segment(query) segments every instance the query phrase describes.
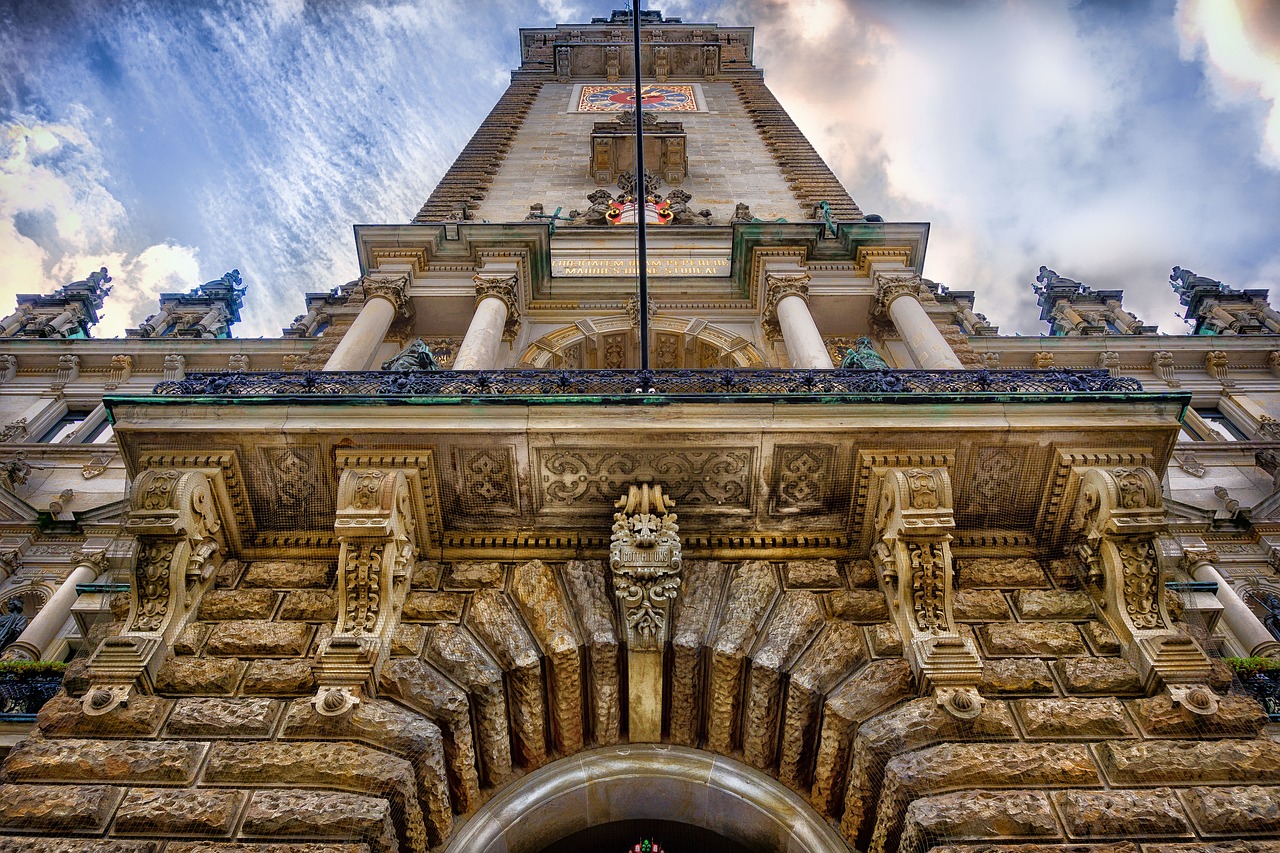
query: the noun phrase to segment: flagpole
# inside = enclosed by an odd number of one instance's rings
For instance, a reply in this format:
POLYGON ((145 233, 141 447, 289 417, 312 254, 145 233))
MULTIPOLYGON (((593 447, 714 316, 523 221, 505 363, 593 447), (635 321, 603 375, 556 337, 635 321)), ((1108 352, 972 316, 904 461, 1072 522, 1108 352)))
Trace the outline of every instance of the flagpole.
POLYGON ((642 370, 648 370, 650 365, 649 354, 649 303, 648 296, 646 231, 647 197, 645 186, 642 107, 643 101, 641 85, 640 14, 641 0, 632 0, 633 20, 633 52, 635 115, 637 218, 637 247, 639 302, 640 365, 642 370))

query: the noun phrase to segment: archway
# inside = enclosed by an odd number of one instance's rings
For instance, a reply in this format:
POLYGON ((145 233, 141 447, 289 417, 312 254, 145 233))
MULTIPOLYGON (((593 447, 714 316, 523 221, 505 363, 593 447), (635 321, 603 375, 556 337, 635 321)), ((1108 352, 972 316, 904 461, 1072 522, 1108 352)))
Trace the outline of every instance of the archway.
MULTIPOLYGON (((595 749, 558 760, 507 786, 456 832, 445 853, 559 853, 558 842, 571 841, 588 830, 621 822, 651 821, 697 828, 703 838, 719 839, 725 853, 849 853, 850 847, 799 796, 766 775, 733 760, 695 749, 657 744, 636 744, 595 749)), ((714 848, 700 847, 697 853, 717 853, 714 848)))
MULTIPOLYGON (((521 357, 521 366, 543 369, 619 369, 638 366, 638 336, 633 319, 625 314, 580 321, 548 333, 532 343, 521 357)), ((671 369, 757 368, 764 366, 764 357, 751 342, 730 330, 703 320, 657 315, 651 319, 653 367, 671 369)))

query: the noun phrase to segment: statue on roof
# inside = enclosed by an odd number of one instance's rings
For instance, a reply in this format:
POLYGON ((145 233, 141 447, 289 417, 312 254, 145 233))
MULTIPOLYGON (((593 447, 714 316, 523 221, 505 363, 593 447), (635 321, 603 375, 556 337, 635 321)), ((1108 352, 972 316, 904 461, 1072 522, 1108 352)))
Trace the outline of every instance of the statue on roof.
POLYGON ((1220 281, 1215 280, 1197 274, 1190 270, 1174 265, 1170 278, 1171 287, 1179 292, 1201 288, 1225 289, 1225 285, 1220 281))
POLYGON ((1074 288, 1083 293, 1088 288, 1080 282, 1060 275, 1054 270, 1042 265, 1036 278, 1037 282, 1041 283, 1042 287, 1035 289, 1040 290, 1051 288, 1074 288))

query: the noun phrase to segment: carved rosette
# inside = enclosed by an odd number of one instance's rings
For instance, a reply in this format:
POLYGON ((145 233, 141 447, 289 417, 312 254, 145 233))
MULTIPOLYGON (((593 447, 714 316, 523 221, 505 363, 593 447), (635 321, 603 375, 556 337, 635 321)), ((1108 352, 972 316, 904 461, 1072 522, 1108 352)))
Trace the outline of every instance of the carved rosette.
POLYGON ((372 469, 347 469, 342 472, 338 492, 339 507, 334 527, 340 543, 338 573, 339 609, 333 636, 321 644, 314 669, 320 687, 313 704, 321 715, 342 715, 359 703, 361 693, 372 695, 379 669, 386 662, 415 564, 414 525, 408 480, 403 472, 372 469))
POLYGON ((211 480, 218 472, 198 470, 154 469, 143 471, 134 482, 131 511, 125 523, 125 533, 135 537, 139 543, 130 593, 130 610, 122 634, 105 640, 90 658, 87 667, 92 686, 83 699, 86 714, 103 714, 126 702, 134 687, 150 692, 154 676, 176 638, 189 621, 220 563, 225 544, 211 480))
POLYGON ((413 313, 412 303, 408 295, 408 289, 410 282, 410 276, 406 273, 398 276, 365 276, 360 280, 366 301, 375 297, 379 297, 388 301, 395 307, 396 315, 402 319, 410 319, 413 313))
POLYGON ((476 274, 473 279, 476 293, 475 303, 477 307, 483 299, 496 298, 503 302, 507 309, 507 317, 503 332, 503 341, 514 341, 520 329, 520 313, 518 295, 518 275, 511 275, 499 277, 476 274))
POLYGON ((777 308, 782 299, 793 296, 800 298, 808 303, 810 278, 807 274, 791 275, 778 275, 765 273, 765 296, 762 317, 762 324, 766 339, 772 341, 780 340, 782 336, 777 314, 777 308))
POLYGON ((1208 658, 1192 638, 1174 629, 1165 605, 1164 575, 1155 538, 1166 526, 1159 478, 1149 467, 1088 468, 1080 472, 1080 486, 1070 527, 1077 536, 1075 550, 1087 569, 1087 584, 1104 621, 1120 640, 1126 656, 1150 686, 1162 680, 1175 700, 1199 715, 1216 713, 1216 695, 1206 686, 1211 670, 1208 658))
POLYGON ((621 605, 628 646, 633 651, 663 649, 668 638, 671 606, 681 587, 682 555, 674 501, 665 495, 660 485, 642 484, 630 486, 627 494, 617 501, 611 540, 610 559, 615 591, 621 605))
POLYGON ((945 468, 912 467, 885 469, 881 475, 879 508, 876 517, 878 540, 871 550, 893 618, 903 638, 907 658, 924 685, 933 689, 938 703, 957 718, 970 719, 980 714, 983 702, 976 689, 982 675, 982 663, 973 640, 960 635, 952 615, 952 557, 949 545, 954 527, 951 481, 945 468))

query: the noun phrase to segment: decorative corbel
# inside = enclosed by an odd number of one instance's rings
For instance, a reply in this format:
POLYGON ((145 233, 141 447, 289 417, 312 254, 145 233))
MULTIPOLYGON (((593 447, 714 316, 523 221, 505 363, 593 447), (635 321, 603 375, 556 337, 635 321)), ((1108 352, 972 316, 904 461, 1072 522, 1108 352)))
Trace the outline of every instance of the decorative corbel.
POLYGON ((668 640, 672 605, 682 585, 682 561, 681 544, 673 500, 665 495, 661 485, 644 483, 629 486, 627 493, 616 502, 610 556, 615 592, 620 604, 627 645, 628 670, 629 734, 631 742, 658 742, 661 738, 664 670, 663 655, 668 640))
POLYGON ((111 358, 109 375, 104 385, 105 390, 115 390, 131 377, 133 366, 133 356, 126 354, 117 354, 111 358))
POLYGON ((1176 374, 1175 362, 1173 353, 1169 351, 1155 351, 1152 357, 1152 369, 1156 376, 1171 387, 1181 387, 1181 383, 1176 374))
POLYGON ((169 354, 164 357, 163 366, 163 379, 166 381, 182 381, 185 377, 185 356, 178 354, 169 354))
POLYGON ((1121 642, 1124 656, 1136 667, 1148 689, 1162 682, 1175 702, 1200 715, 1210 715, 1218 710, 1217 696, 1207 685, 1211 670, 1210 662, 1193 638, 1175 630, 1166 609, 1164 579, 1155 538, 1167 525, 1162 502, 1160 478, 1148 467, 1088 468, 1080 472, 1080 486, 1070 527, 1077 536, 1075 551, 1087 569, 1087 585, 1103 620, 1121 642))
POLYGON ((134 482, 131 510, 125 524, 125 533, 136 537, 139 544, 125 630, 118 636, 105 639, 88 661, 87 668, 91 687, 83 699, 85 713, 100 716, 125 703, 135 688, 151 693, 154 677, 179 633, 186 625, 215 574, 225 544, 211 480, 218 472, 198 470, 154 469, 143 471, 134 482))
POLYGON ((414 522, 407 477, 400 471, 355 468, 343 470, 339 484, 335 530, 340 542, 338 574, 339 604, 337 620, 332 636, 322 643, 313 666, 320 688, 312 701, 317 712, 324 716, 342 716, 359 704, 362 695, 373 695, 379 670, 387 658, 415 566, 414 522))
POLYGON ((10 381, 15 377, 17 371, 18 361, 17 357, 11 354, 0 354, 0 384, 10 381))
POLYGON ((952 612, 952 557, 949 546, 954 526, 952 489, 946 468, 890 468, 882 472, 876 526, 878 538, 872 554, 893 617, 902 637, 907 658, 924 686, 934 690, 937 703, 959 719, 973 719, 981 713, 983 702, 977 689, 984 667, 973 640, 959 634, 952 612))

